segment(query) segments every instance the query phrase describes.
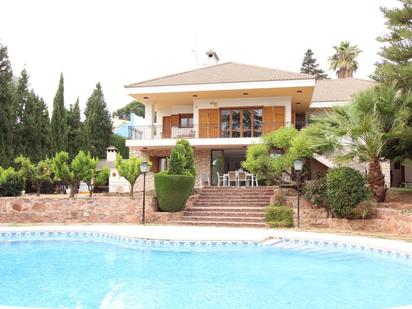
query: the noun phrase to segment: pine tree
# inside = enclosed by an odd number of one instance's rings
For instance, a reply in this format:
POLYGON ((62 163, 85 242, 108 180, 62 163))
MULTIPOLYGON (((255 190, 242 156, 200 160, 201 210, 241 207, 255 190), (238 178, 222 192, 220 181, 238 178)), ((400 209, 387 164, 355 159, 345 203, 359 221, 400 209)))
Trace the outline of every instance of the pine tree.
POLYGON ((372 78, 381 83, 390 83, 395 82, 398 88, 405 92, 412 89, 412 8, 412 0, 399 0, 403 5, 397 8, 381 8, 384 15, 387 20, 386 24, 388 27, 389 33, 378 38, 378 41, 386 44, 381 49, 380 55, 383 59, 377 66, 372 78))
POLYGON ((15 105, 13 96, 12 71, 10 62, 8 56, 7 47, 0 44, 0 166, 7 167, 12 163, 13 155, 13 148, 12 144, 13 138, 13 129, 15 122, 15 105))
POLYGON ((58 89, 54 98, 53 105, 52 117, 51 122, 51 128, 52 130, 51 135, 52 151, 55 153, 67 150, 67 127, 66 110, 64 104, 64 85, 63 74, 61 74, 58 89))
POLYGON ((26 112, 25 110, 28 103, 29 98, 30 94, 29 87, 29 76, 26 70, 27 69, 23 69, 17 84, 15 106, 15 121, 13 142, 14 148, 14 155, 20 155, 27 156, 27 150, 26 148, 27 144, 25 140, 26 134, 24 126, 24 117, 26 112))
POLYGON ((88 149, 93 156, 100 158, 104 158, 106 154, 106 149, 109 145, 112 132, 112 124, 109 111, 108 111, 100 83, 98 83, 92 94, 87 101, 87 104, 85 112, 86 119, 85 120, 84 126, 86 145, 86 149, 88 149))
POLYGON ((323 70, 319 68, 319 64, 317 62, 316 64, 316 59, 314 58, 314 54, 311 49, 307 49, 305 53, 301 68, 301 73, 312 75, 316 77, 316 79, 328 79, 328 75, 323 70))
POLYGON ((74 158, 77 154, 83 147, 83 128, 82 130, 83 125, 81 121, 81 118, 79 104, 79 99, 77 98, 75 105, 71 104, 67 116, 68 140, 68 151, 70 158, 74 158))

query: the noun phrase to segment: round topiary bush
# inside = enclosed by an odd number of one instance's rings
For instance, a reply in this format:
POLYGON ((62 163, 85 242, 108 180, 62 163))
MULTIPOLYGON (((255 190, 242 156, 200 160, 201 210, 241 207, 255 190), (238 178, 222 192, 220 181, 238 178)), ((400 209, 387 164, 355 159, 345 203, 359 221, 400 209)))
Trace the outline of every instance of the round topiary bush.
POLYGON ((327 175, 327 194, 329 207, 334 217, 349 218, 351 217, 354 209, 359 203, 367 197, 367 190, 365 186, 365 178, 357 171, 348 167, 338 167, 330 170, 327 175))
POLYGON ((293 225, 293 210, 287 206, 269 205, 265 210, 265 221, 269 226, 274 228, 285 227, 292 227, 293 225))
POLYGON ((155 175, 155 185, 156 195, 159 203, 159 207, 162 211, 169 212, 175 212, 182 211, 185 207, 186 201, 189 196, 193 190, 195 181, 195 177, 191 175, 172 175, 165 173, 159 173, 155 175))

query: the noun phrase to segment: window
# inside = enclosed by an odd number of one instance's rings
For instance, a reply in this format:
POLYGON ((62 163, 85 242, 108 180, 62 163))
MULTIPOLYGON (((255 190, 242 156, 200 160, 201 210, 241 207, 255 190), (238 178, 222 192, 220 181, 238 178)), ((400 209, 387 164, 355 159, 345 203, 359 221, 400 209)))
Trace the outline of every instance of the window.
POLYGON ((234 138, 243 137, 257 137, 261 136, 262 132, 262 108, 240 108, 238 109, 222 109, 221 112, 220 122, 221 128, 221 137, 230 137, 234 138))
POLYGON ((182 128, 193 128, 193 114, 180 114, 179 127, 182 128))

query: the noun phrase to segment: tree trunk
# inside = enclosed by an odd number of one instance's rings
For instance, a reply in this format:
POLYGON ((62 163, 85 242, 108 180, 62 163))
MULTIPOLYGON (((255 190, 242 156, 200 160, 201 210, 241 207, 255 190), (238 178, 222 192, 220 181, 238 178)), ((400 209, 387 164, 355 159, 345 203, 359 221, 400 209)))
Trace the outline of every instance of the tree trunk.
POLYGON ((40 196, 41 186, 41 182, 36 182, 35 186, 36 188, 36 196, 40 196))
POLYGON ((368 170, 369 168, 368 183, 369 187, 373 194, 376 201, 379 202, 384 202, 385 200, 386 192, 384 175, 383 175, 381 167, 379 163, 379 159, 377 157, 370 159, 368 170))
POLYGON ((130 193, 129 194, 130 198, 132 198, 133 200, 134 196, 134 184, 131 184, 130 187, 130 193))
POLYGON ((75 196, 75 194, 77 190, 77 182, 72 182, 74 183, 70 183, 70 198, 74 198, 75 196))

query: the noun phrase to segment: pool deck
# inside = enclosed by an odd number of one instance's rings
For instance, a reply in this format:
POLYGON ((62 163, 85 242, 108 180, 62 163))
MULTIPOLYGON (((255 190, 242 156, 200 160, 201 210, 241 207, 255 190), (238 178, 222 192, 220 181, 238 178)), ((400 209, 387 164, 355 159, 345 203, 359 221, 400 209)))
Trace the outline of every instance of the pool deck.
POLYGON ((0 232, 11 231, 81 231, 102 232, 114 234, 119 236, 158 240, 217 241, 248 241, 261 242, 265 244, 269 244, 279 238, 332 242, 351 243, 349 244, 400 251, 407 253, 412 254, 412 243, 400 240, 394 240, 362 236, 343 235, 330 233, 322 233, 275 229, 255 228, 244 228, 185 226, 161 225, 54 225, 0 225, 0 232))

